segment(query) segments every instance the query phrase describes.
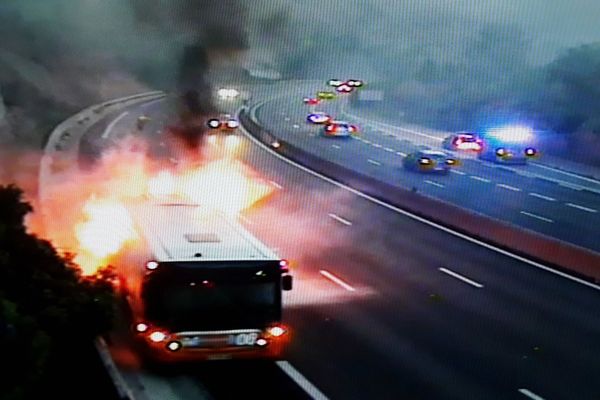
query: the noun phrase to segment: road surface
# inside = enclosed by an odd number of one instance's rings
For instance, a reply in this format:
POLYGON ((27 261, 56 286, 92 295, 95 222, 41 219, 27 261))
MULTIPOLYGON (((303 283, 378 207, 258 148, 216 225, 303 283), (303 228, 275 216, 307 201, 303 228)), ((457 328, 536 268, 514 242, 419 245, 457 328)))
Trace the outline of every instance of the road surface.
MULTIPOLYGON (((204 367, 167 376, 157 376, 142 370, 129 372, 179 398, 191 398, 204 391, 214 398, 230 398, 234 392, 253 398, 416 399, 455 399, 476 398, 515 399, 600 399, 599 371, 600 289, 541 269, 473 242, 449 234, 331 183, 273 155, 250 140, 243 159, 270 180, 277 191, 270 201, 243 214, 243 220, 260 238, 297 263, 295 289, 285 300, 287 307, 285 317, 294 328, 295 339, 286 364, 204 367)), ((444 188, 424 183, 423 178, 397 173, 395 179, 415 185, 429 195, 438 191, 451 199, 458 188, 474 195, 495 192, 508 213, 511 196, 529 200, 519 205, 523 211, 538 211, 532 191, 554 197, 568 193, 567 201, 586 203, 587 193, 548 192, 517 175, 505 182, 504 170, 471 168, 467 164, 462 175, 451 175, 448 180, 425 178, 443 184, 444 188), (501 183, 520 188, 518 192, 496 186, 501 183), (469 178, 476 175, 491 182, 469 178)), ((289 105, 272 104, 259 110, 259 117, 290 137, 296 135, 337 161, 349 160, 351 153, 362 170, 384 177, 382 166, 399 160, 385 150, 388 143, 381 134, 383 151, 358 140, 332 142, 308 136, 308 128, 293 128, 295 114, 277 115, 290 109, 289 105), (383 165, 379 166, 358 158, 367 155, 383 165), (336 151, 346 156, 335 158, 336 151), (335 150, 334 143, 345 148, 335 150)), ((167 103, 160 101, 145 107, 143 112, 153 118, 145 129, 149 133, 159 130, 169 117, 167 103)), ((134 106, 110 128, 116 133, 130 130, 141 110, 134 106)), ((558 226, 569 219, 567 206, 557 199, 551 225, 558 226)), ((593 230, 584 223, 586 218, 598 218, 591 213, 584 218, 573 218, 580 233, 593 230)), ((100 135, 119 113, 88 132, 91 137, 100 135)), ((371 140, 374 135, 365 135, 362 139, 371 140)), ((111 141, 112 133, 102 140, 111 141)))

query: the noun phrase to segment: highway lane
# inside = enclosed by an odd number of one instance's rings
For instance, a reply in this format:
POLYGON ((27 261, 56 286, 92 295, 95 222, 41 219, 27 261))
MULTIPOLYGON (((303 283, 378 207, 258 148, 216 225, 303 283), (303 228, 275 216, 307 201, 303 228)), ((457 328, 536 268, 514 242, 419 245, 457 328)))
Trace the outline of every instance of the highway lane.
MULTIPOLYGON (((370 130, 410 140, 417 143, 427 140, 434 146, 452 132, 438 130, 410 124, 402 124, 378 121, 377 118, 372 116, 374 112, 353 110, 345 103, 336 105, 337 114, 341 115, 352 120, 359 122, 370 130)), ((532 160, 530 170, 534 173, 542 175, 552 179, 568 181, 574 184, 582 185, 595 190, 600 190, 600 171, 597 167, 581 164, 551 156, 543 155, 540 160, 532 160)))
POLYGON ((463 165, 455 170, 451 176, 434 176, 414 173, 403 170, 401 164, 403 156, 418 147, 407 139, 366 131, 351 139, 335 139, 319 137, 318 128, 305 123, 306 107, 298 105, 295 97, 288 97, 286 102, 278 99, 266 103, 257 109, 256 117, 281 138, 324 158, 392 184, 415 189, 424 194, 444 200, 497 219, 508 221, 523 228, 533 230, 555 238, 600 252, 600 243, 597 239, 598 226, 600 226, 600 195, 581 185, 561 180, 557 182, 554 177, 530 172, 528 165, 523 168, 500 166, 467 158, 463 159, 463 165))
MULTIPOLYGON (((294 326, 296 339, 288 361, 330 398, 527 398, 517 390, 526 389, 545 398, 596 398, 600 392, 594 379, 598 371, 596 341, 599 332, 598 292, 433 229, 323 182, 251 146, 244 159, 272 180, 277 192, 267 204, 244 215, 247 226, 267 242, 299 262, 295 272, 299 279, 295 292, 286 300, 289 306, 287 316, 294 326), (484 286, 480 289, 445 272, 441 268, 484 286), (343 282, 354 290, 349 290, 338 282, 343 282), (333 281, 323 271, 338 279, 333 281)), ((269 381, 265 376, 250 375, 261 381, 269 381)))

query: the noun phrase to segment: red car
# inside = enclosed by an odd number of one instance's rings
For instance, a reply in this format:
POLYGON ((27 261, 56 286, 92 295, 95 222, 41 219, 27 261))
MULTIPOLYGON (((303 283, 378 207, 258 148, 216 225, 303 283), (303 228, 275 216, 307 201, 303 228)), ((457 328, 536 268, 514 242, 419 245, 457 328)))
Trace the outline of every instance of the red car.
POLYGON ((470 151, 481 152, 484 145, 484 140, 475 133, 469 132, 459 132, 449 136, 444 139, 443 144, 443 148, 450 150, 470 151))

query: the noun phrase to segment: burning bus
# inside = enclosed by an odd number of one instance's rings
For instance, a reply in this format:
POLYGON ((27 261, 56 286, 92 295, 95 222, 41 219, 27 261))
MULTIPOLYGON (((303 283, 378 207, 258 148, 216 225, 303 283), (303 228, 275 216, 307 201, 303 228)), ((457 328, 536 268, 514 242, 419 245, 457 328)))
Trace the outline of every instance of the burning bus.
POLYGON ((289 328, 282 323, 282 291, 292 290, 292 280, 287 261, 280 258, 235 220, 222 213, 189 203, 151 203, 128 208, 148 257, 138 265, 128 265, 121 275, 121 287, 132 315, 132 329, 145 355, 151 359, 164 362, 240 358, 280 359, 290 338, 289 328))

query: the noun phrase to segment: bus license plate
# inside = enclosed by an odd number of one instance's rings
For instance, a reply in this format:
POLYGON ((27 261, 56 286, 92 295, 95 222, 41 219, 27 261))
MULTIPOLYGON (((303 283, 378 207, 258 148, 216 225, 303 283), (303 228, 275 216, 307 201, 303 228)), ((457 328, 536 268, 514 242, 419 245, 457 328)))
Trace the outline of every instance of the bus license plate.
POLYGON ((253 332, 251 333, 242 333, 234 335, 229 335, 229 344, 237 346, 254 346, 258 337, 258 333, 253 332))

